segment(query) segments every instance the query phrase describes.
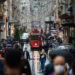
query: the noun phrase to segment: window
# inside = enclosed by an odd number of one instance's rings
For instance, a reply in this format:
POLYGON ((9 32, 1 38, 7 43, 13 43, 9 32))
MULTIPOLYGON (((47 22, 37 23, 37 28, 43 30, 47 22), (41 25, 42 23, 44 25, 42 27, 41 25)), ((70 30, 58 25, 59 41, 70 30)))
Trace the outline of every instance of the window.
POLYGON ((22 10, 25 10, 25 7, 22 7, 22 10))
POLYGON ((31 40, 41 40, 41 39, 40 35, 31 35, 31 40))

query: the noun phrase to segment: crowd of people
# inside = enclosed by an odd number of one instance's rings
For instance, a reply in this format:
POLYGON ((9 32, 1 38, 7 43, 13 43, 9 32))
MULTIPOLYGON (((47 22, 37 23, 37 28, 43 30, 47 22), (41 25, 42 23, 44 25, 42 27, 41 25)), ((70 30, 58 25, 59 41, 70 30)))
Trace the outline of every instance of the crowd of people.
MULTIPOLYGON (((48 56, 45 51, 44 48, 40 54, 41 70, 40 72, 41 72, 45 75, 75 75, 75 60, 72 61, 72 64, 69 65, 69 64, 66 60, 64 56, 60 55, 52 54, 53 53, 49 52, 49 58, 48 56), (48 59, 50 61, 49 64, 45 65, 46 61, 46 59, 48 59), (47 58, 47 57, 48 57, 48 58, 47 58)), ((51 45, 51 47, 52 47, 52 46, 51 45)))
POLYGON ((23 48, 25 49, 23 51, 22 46, 20 43, 17 42, 13 43, 15 42, 10 43, 6 42, 5 43, 1 43, 0 46, 0 75, 32 75, 31 71, 30 62, 29 64, 30 59, 30 55, 28 51, 27 52, 27 48, 23 48), (11 47, 10 45, 11 43, 11 47))
MULTIPOLYGON (((29 62, 30 60, 30 56, 29 51, 28 53, 26 46, 23 50, 22 48, 23 48, 21 44, 19 43, 13 43, 12 47, 6 47, 8 46, 4 44, 0 44, 0 75, 32 75, 33 70, 32 72, 31 69, 29 62)), ((75 75, 75 60, 72 61, 72 64, 68 64, 68 63, 65 58, 64 56, 60 55, 52 54, 51 52, 54 45, 55 47, 54 42, 54 40, 51 40, 53 41, 47 43, 43 42, 46 44, 42 45, 42 49, 43 50, 39 51, 40 56, 39 60, 41 64, 40 68, 40 72, 44 73, 42 74, 45 75, 75 75), (49 62, 49 64, 45 65, 46 61, 47 59, 49 62)), ((10 46, 9 43, 8 45, 10 46)))
POLYGON ((29 56, 28 55, 26 49, 25 52, 21 52, 23 51, 21 49, 9 48, 7 50, 6 48, 6 52, 3 57, 1 51, 0 54, 0 75, 31 75, 31 70, 29 62, 29 56), (26 54, 23 53, 25 53, 26 51, 26 54), (26 56, 25 57, 25 55, 26 55, 26 56))

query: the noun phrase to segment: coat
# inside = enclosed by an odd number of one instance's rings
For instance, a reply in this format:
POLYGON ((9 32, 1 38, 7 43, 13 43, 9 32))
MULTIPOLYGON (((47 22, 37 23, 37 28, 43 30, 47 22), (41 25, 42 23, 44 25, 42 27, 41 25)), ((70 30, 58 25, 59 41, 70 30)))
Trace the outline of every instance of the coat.
POLYGON ((28 60, 29 58, 30 60, 30 56, 28 51, 24 51, 24 59, 28 60))
POLYGON ((29 64, 28 60, 24 60, 24 66, 23 64, 21 71, 22 69, 21 73, 25 73, 27 75, 32 75, 31 72, 30 64, 29 64))
POLYGON ((52 61, 50 64, 49 64, 45 67, 45 71, 44 75, 48 75, 53 72, 54 72, 53 63, 52 61))

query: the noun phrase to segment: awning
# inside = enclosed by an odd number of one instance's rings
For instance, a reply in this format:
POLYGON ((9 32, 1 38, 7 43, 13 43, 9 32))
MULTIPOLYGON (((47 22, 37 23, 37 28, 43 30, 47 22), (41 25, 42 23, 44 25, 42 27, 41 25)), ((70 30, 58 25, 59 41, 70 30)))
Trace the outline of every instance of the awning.
POLYGON ((64 14, 63 14, 60 16, 59 16, 61 19, 65 19, 70 16, 66 13, 64 14))
POLYGON ((52 24, 54 22, 52 21, 45 21, 46 24, 52 24))
POLYGON ((71 27, 75 27, 75 23, 65 23, 61 25, 65 26, 63 27, 67 26, 71 27))
POLYGON ((71 15, 64 14, 59 17, 62 19, 74 19, 74 17, 75 16, 71 15))
MULTIPOLYGON (((67 19, 69 15, 67 13, 67 12, 59 16, 61 19, 67 19)), ((72 5, 66 10, 69 11, 71 12, 73 10, 73 6, 72 5)))

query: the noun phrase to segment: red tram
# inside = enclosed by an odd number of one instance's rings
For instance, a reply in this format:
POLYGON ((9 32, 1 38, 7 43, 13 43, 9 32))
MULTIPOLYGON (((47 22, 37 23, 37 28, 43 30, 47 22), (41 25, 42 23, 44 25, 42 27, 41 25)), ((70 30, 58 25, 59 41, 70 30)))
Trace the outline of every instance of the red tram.
POLYGON ((31 37, 30 43, 31 49, 34 50, 40 50, 41 44, 41 36, 40 31, 39 31, 36 29, 35 29, 31 32, 30 39, 31 37))

